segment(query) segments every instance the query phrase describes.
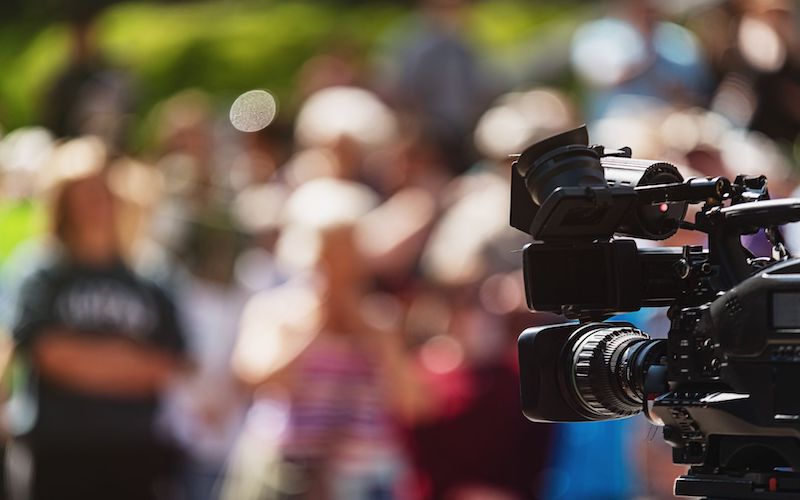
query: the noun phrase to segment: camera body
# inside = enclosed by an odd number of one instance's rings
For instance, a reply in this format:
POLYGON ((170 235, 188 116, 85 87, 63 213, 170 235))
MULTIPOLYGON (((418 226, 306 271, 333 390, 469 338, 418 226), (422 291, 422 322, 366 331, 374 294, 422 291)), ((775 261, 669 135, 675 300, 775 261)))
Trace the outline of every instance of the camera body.
POLYGON ((632 159, 630 150, 608 152, 600 146, 589 146, 585 126, 532 145, 515 160, 512 178, 511 225, 530 234, 534 241, 523 248, 523 264, 528 308, 564 314, 571 322, 528 329, 518 338, 523 413, 531 420, 554 422, 598 421, 644 413, 653 423, 663 426, 665 439, 673 448, 673 461, 695 466, 675 483, 677 495, 713 495, 726 498, 761 498, 759 487, 774 495, 800 495, 800 479, 781 468, 800 469, 800 259, 790 259, 777 226, 800 220, 800 200, 769 200, 765 177, 709 178, 686 179, 669 163, 632 159), (614 315, 647 307, 666 307, 671 325, 665 339, 652 339, 632 324, 607 321, 614 315), (639 249, 633 237, 660 241, 676 233, 680 227, 707 233, 709 245, 639 249), (763 229, 773 245, 773 257, 757 259, 741 243, 741 236, 763 229), (693 222, 683 221, 689 204, 702 205, 693 222))

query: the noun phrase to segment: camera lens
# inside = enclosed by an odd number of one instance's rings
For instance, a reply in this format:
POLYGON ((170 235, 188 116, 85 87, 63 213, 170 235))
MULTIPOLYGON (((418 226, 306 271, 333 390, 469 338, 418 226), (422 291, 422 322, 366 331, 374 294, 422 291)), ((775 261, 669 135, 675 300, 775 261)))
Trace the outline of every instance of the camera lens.
POLYGON ((602 420, 632 416, 643 410, 644 378, 648 368, 659 360, 654 359, 654 347, 664 342, 659 340, 651 340, 647 334, 633 327, 617 323, 590 323, 576 330, 565 347, 562 356, 563 379, 570 402, 576 410, 590 420, 602 420))

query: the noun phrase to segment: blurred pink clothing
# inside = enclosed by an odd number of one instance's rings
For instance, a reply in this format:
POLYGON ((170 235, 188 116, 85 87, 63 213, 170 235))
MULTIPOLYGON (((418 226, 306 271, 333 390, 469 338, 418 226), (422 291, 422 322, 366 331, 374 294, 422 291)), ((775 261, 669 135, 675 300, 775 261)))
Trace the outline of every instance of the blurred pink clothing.
POLYGON ((378 375, 376 363, 363 350, 358 348, 344 336, 322 333, 306 350, 299 359, 292 390, 289 396, 290 410, 288 425, 282 447, 285 457, 355 459, 364 454, 372 455, 376 450, 395 450, 397 441, 394 425, 388 411, 386 390, 378 375))

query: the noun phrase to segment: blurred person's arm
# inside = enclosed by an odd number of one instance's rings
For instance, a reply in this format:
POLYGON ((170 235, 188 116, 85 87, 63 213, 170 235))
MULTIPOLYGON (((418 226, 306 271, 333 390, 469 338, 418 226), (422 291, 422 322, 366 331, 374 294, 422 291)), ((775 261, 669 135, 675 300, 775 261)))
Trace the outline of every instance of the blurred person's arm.
POLYGON ((426 388, 424 382, 420 376, 413 357, 407 350, 403 342, 402 333, 393 331, 373 331, 372 335, 378 340, 377 344, 380 360, 378 364, 385 382, 389 391, 389 401, 393 409, 404 422, 412 422, 424 419, 435 412, 436 404, 436 399, 432 392, 426 388))
POLYGON ((436 202, 430 194, 420 188, 411 187, 401 190, 361 219, 357 227, 355 235, 360 249, 371 271, 381 276, 406 276, 411 275, 425 244, 436 215, 436 202))
POLYGON ((307 286, 292 284, 286 284, 276 288, 262 292, 252 297, 242 312, 238 336, 231 361, 232 370, 237 378, 245 387, 254 390, 265 384, 275 384, 285 386, 291 385, 291 377, 297 362, 319 332, 320 322, 319 300, 315 292, 307 286))
POLYGON ((62 330, 44 331, 31 346, 32 361, 43 377, 59 384, 82 392, 106 395, 131 396, 145 396, 157 393, 180 370, 180 363, 175 356, 151 347, 137 344, 125 338, 92 336, 62 330))
POLYGON ((406 344, 405 332, 397 326, 402 322, 402 317, 392 312, 395 308, 390 302, 396 300, 387 296, 379 300, 361 300, 358 308, 344 314, 355 323, 352 327, 355 331, 363 332, 362 340, 370 347, 376 358, 379 374, 387 391, 388 402, 393 412, 405 423, 412 423, 424 419, 433 414, 438 406, 436 396, 430 391, 420 373, 415 357, 406 344))
POLYGON ((182 367, 183 339, 174 306, 164 293, 154 287, 154 303, 159 321, 157 327, 148 337, 147 344, 119 335, 88 334, 77 330, 65 328, 56 312, 54 278, 46 272, 40 272, 30 278, 23 286, 13 333, 16 352, 27 356, 44 378, 79 391, 98 394, 125 396, 151 395, 160 390, 182 367))

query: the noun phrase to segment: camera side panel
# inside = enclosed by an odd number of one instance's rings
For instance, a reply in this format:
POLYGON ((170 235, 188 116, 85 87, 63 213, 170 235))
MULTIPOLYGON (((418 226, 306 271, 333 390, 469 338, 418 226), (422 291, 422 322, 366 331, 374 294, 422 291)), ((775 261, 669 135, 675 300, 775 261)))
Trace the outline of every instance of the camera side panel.
POLYGON ((565 397, 561 382, 565 367, 561 366, 562 351, 570 336, 580 325, 576 322, 528 328, 519 336, 518 349, 520 365, 520 378, 521 398, 523 413, 528 419, 539 422, 576 422, 589 420, 571 407, 565 397))

